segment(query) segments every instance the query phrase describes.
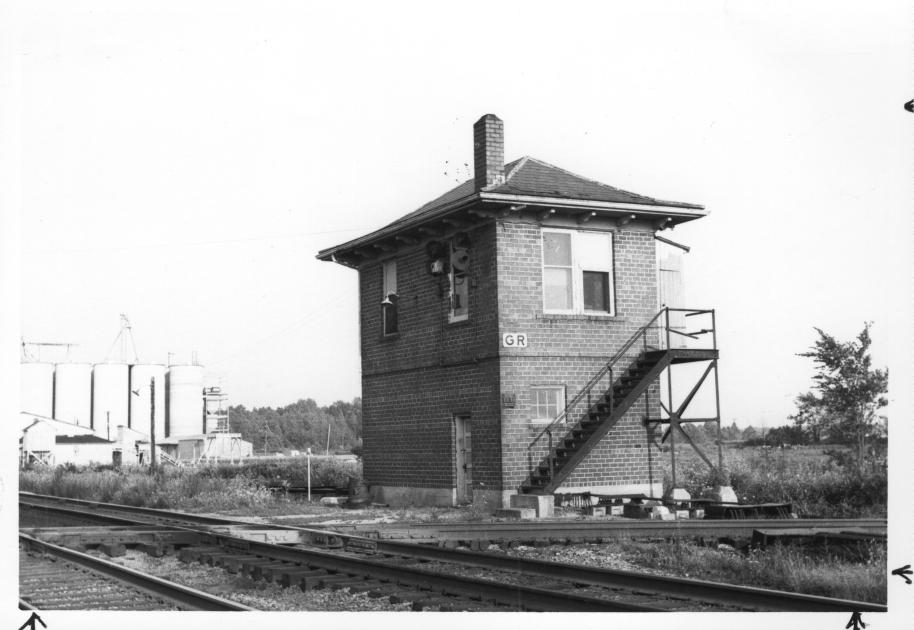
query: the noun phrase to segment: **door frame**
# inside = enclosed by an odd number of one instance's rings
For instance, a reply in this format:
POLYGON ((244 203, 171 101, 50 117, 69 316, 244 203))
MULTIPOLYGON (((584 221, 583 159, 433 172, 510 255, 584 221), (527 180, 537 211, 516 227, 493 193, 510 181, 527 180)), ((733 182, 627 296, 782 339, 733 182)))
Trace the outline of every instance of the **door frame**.
POLYGON ((453 414, 453 446, 455 470, 455 503, 459 505, 464 504, 471 504, 473 500, 472 492, 473 482, 473 463, 472 453, 473 449, 472 438, 472 417, 470 413, 461 412, 453 414), (470 447, 466 448, 462 446, 465 442, 469 436, 470 447))

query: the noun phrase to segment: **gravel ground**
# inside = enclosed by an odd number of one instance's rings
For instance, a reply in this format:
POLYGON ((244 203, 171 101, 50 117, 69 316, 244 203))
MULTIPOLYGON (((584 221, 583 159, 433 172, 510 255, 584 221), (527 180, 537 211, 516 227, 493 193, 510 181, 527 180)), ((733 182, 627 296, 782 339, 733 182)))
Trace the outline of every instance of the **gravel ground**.
POLYGON ((260 610, 275 611, 411 611, 411 603, 392 604, 387 597, 373 599, 363 593, 353 594, 346 589, 337 590, 319 589, 304 592, 297 588, 283 588, 275 584, 252 580, 247 577, 230 574, 223 569, 206 566, 198 563, 185 563, 172 556, 156 558, 134 550, 128 550, 125 556, 111 558, 99 552, 90 553, 125 566, 223 597, 260 610))

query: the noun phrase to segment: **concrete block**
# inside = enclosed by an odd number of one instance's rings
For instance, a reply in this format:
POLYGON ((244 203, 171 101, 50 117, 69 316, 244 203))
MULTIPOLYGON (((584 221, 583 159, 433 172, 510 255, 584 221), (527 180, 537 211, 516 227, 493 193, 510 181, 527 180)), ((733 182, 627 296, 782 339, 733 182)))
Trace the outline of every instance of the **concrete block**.
POLYGON ((615 516, 620 516, 624 514, 625 505, 614 505, 610 507, 610 515, 615 516))
POLYGON ((738 503, 738 498, 735 492, 731 486, 717 486, 711 494, 711 498, 717 502, 726 503, 738 503))
POLYGON ((536 495, 516 494, 510 496, 510 508, 531 508, 535 509, 537 518, 548 518, 554 516, 554 495, 536 495))
POLYGON ((585 514, 592 516, 606 516, 606 508, 602 506, 588 506, 584 511, 585 514))
POLYGON ((664 499, 670 501, 679 502, 683 502, 691 500, 691 495, 683 488, 672 488, 664 495, 664 499))
POLYGON ((705 512, 703 508, 697 508, 690 510, 690 517, 693 519, 703 519, 705 515, 705 512))
POLYGON ((675 515, 677 519, 689 519, 690 515, 689 510, 676 510, 675 515))
POLYGON ((536 518, 536 511, 532 508, 500 508, 495 511, 495 515, 497 518, 520 519, 532 519, 536 518))
POLYGON ((327 506, 339 506, 347 500, 347 497, 342 497, 328 496, 320 499, 320 504, 327 506))

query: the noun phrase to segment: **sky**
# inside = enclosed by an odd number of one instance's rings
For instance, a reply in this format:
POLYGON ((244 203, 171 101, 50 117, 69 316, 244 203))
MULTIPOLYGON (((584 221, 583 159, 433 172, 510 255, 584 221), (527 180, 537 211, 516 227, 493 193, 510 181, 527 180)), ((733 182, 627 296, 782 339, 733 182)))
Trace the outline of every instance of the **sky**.
MULTIPOLYGON (((686 295, 690 306, 718 309, 721 403, 724 422, 772 427, 786 422, 796 396, 810 387, 811 361, 795 356, 816 341, 815 326, 848 340, 872 320, 874 365, 890 368, 889 416, 909 416, 900 387, 910 379, 911 181, 906 82, 911 75, 909 12, 902 3, 853 4, 710 2, 689 5, 658 3, 645 8, 597 3, 470 3, 443 10, 420 4, 194 3, 138 1, 126 8, 121 2, 40 2, 16 5, 19 151, 19 332, 27 341, 76 342, 69 360, 100 362, 107 357, 124 312, 130 319, 140 361, 188 363, 195 351, 210 380, 225 385, 233 404, 281 406, 309 396, 323 404, 360 395, 356 271, 314 259, 318 250, 349 240, 398 218, 470 176, 473 121, 488 112, 504 119, 507 161, 527 154, 611 185, 658 198, 704 204, 710 216, 662 234, 692 248, 685 261, 686 295)), ((43 350, 42 359, 61 360, 62 353, 43 350)))

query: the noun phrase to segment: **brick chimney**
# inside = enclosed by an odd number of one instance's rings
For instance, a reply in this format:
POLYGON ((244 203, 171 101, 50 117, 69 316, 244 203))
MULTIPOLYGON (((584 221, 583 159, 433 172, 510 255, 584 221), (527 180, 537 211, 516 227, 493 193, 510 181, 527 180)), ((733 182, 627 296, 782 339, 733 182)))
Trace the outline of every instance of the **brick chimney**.
POLYGON ((474 162, 475 190, 479 190, 504 184, 505 180, 504 151, 503 121, 493 114, 486 114, 474 124, 474 162))

